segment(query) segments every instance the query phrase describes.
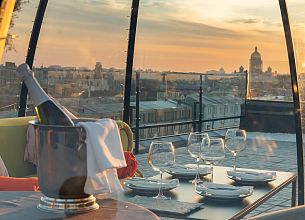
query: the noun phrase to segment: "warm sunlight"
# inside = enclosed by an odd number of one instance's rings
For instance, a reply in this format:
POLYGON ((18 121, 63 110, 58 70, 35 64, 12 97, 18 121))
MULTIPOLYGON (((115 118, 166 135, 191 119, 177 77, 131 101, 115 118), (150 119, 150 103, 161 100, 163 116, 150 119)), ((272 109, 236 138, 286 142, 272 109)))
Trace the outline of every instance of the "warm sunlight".
MULTIPOLYGON (((164 70, 204 72, 213 69, 217 70, 223 67, 227 73, 237 69, 241 65, 248 69, 250 55, 256 45, 259 49, 263 60, 264 71, 269 66, 280 74, 288 73, 287 57, 280 13, 277 1, 268 1, 260 0, 256 1, 234 0, 229 2, 224 0, 208 1, 180 1, 142 0, 140 5, 134 64, 134 68, 164 70)), ((101 61, 105 67, 112 67, 125 68, 127 44, 130 8, 130 1, 109 0, 105 1, 87 1, 77 0, 77 4, 66 1, 57 0, 49 3, 48 10, 45 17, 34 65, 39 66, 59 65, 66 66, 72 66, 77 62, 81 66, 93 68, 96 61, 101 61)), ((12 32, 21 37, 13 42, 16 50, 6 52, 3 62, 13 60, 22 63, 26 52, 26 46, 28 41, 33 18, 31 14, 37 2, 31 0, 19 14, 12 32)), ((298 0, 296 4, 305 4, 298 0)))

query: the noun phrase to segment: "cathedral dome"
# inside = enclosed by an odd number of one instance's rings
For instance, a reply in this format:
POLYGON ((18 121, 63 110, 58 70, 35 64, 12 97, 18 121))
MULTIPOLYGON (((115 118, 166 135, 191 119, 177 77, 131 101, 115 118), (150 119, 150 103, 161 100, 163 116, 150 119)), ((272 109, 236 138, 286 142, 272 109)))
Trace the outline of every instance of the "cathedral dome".
POLYGON ((261 55, 260 54, 257 50, 257 47, 255 47, 255 51, 251 54, 251 59, 261 59, 261 55))

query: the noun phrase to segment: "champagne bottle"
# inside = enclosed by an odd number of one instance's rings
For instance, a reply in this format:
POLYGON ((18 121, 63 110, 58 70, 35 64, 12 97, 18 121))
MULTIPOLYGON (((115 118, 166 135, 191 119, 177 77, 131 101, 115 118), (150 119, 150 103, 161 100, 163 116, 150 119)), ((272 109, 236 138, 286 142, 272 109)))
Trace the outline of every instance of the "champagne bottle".
POLYGON ((17 69, 18 76, 23 80, 26 85, 35 107, 36 114, 40 123, 48 125, 55 125, 74 126, 74 124, 70 117, 51 99, 42 88, 35 77, 33 72, 26 63, 20 65, 17 69))

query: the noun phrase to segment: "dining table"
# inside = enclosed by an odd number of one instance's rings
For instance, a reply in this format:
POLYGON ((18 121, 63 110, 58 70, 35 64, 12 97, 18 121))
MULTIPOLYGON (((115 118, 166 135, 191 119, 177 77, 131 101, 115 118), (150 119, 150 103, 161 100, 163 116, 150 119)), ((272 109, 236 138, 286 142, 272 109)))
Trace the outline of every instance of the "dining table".
MULTIPOLYGON (((296 181, 297 177, 294 172, 288 172, 252 169, 242 169, 247 171, 260 173, 267 172, 276 172, 276 178, 272 181, 261 184, 254 184, 253 194, 245 198, 231 201, 225 200, 211 200, 195 192, 195 185, 188 180, 180 180, 179 186, 167 192, 165 195, 172 199, 168 203, 168 207, 171 207, 175 205, 174 201, 181 202, 197 204, 200 202, 201 206, 188 213, 180 214, 179 210, 169 213, 167 210, 166 202, 162 210, 154 210, 154 207, 149 207, 159 216, 163 216, 181 219, 191 219, 189 220, 200 219, 220 220, 229 219, 240 219, 244 217, 256 208, 264 203, 269 199, 274 196, 286 187, 291 186, 291 207, 296 206, 296 181)), ((240 183, 237 183, 228 177, 227 172, 233 169, 230 167, 214 166, 213 183, 233 185, 240 186, 240 183)), ((141 200, 138 195, 126 187, 126 193, 120 195, 120 200, 125 201, 135 201, 140 205, 145 205, 145 202, 141 203, 141 200)), ((166 179, 170 179, 173 177, 169 174, 165 173, 162 176, 166 179)), ((210 175, 208 175, 202 180, 209 181, 210 175)), ((151 198, 152 195, 145 195, 151 198)))
MULTIPOLYGON (((62 211, 54 211, 48 212, 38 209, 37 206, 43 194, 39 192, 7 191, 0 192, 0 219, 3 220, 27 219, 31 220, 46 219, 71 219, 76 220, 91 219, 122 220, 127 219, 138 220, 156 220, 160 218, 169 219, 178 219, 195 220, 208 219, 212 220, 235 219, 240 219, 244 217, 252 211, 285 188, 291 185, 291 206, 296 206, 296 174, 293 172, 288 172, 276 171, 276 178, 272 181, 262 184, 254 185, 253 193, 248 197, 232 201, 211 200, 195 192, 195 185, 188 180, 180 180, 177 187, 164 193, 171 200, 158 200, 151 197, 155 195, 139 195, 129 188, 125 187, 124 192, 113 195, 110 197, 96 196, 99 209, 94 211, 77 214, 69 214, 62 211)), ((233 169, 229 167, 214 166, 213 182, 222 184, 235 185, 240 185, 227 176, 227 171, 233 169)), ((252 172, 271 172, 266 170, 246 169, 252 172)), ((169 180, 173 178, 170 174, 164 173, 164 178, 169 180)), ((209 181, 210 174, 204 177, 203 181, 209 181)))
POLYGON ((37 206, 43 194, 39 192, 23 191, 0 191, 0 220, 47 220, 54 219, 89 220, 99 219, 106 220, 124 220, 122 219, 131 220, 159 220, 159 217, 155 214, 147 209, 141 206, 124 201, 121 201, 109 198, 97 199, 97 203, 99 204, 99 209, 93 211, 75 214, 70 214, 63 211, 46 211, 38 209, 37 206))

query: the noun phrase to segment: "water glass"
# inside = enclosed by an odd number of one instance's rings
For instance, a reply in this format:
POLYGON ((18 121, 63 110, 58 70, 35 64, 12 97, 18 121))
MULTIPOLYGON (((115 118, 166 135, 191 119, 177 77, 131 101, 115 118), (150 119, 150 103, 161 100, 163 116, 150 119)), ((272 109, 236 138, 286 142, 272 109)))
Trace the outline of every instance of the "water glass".
POLYGON ((159 192, 157 196, 156 196, 152 198, 163 199, 168 199, 167 197, 163 195, 162 186, 162 176, 163 172, 167 171, 175 162, 175 150, 173 145, 172 142, 156 141, 155 141, 151 143, 148 154, 148 162, 152 169, 159 172, 160 174, 160 183, 159 192))
POLYGON ((191 132, 188 138, 187 149, 190 156, 196 158, 197 170, 196 176, 194 180, 191 182, 196 184, 200 182, 199 168, 199 164, 201 152, 201 148, 203 143, 209 145, 209 136, 207 133, 199 132, 191 132))
POLYGON ((211 169, 211 182, 213 182, 213 165, 218 161, 224 158, 225 156, 224 146, 224 142, 222 138, 210 138, 210 144, 208 145, 202 145, 202 147, 201 158, 206 161, 210 163, 211 169))
POLYGON ((237 129, 228 129, 225 136, 225 147, 232 153, 234 157, 234 161, 233 170, 236 171, 236 162, 237 152, 238 152, 242 151, 245 147, 246 139, 246 132, 245 130, 237 129))

